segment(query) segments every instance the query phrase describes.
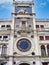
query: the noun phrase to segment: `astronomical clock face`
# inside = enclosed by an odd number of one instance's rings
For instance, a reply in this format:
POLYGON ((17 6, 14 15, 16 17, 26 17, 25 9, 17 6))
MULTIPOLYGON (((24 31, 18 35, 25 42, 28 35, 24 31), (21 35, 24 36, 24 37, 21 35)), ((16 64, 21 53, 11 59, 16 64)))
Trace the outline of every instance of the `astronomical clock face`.
POLYGON ((22 52, 26 52, 30 50, 31 46, 31 42, 27 39, 21 39, 17 42, 17 46, 18 50, 22 52))

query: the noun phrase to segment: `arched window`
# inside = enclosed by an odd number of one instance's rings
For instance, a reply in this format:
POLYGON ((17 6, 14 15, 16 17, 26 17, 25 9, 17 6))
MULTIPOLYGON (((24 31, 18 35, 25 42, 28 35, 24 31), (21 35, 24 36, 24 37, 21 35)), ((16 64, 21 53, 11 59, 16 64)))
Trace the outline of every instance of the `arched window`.
POLYGON ((49 57, 49 45, 47 45, 47 49, 48 55, 49 57))
POLYGON ((10 31, 11 27, 10 25, 6 25, 8 31, 9 29, 10 31))
POLYGON ((2 47, 2 56, 6 56, 7 47, 8 46, 4 45, 2 47))
POLYGON ((5 25, 2 25, 1 28, 5 28, 5 25))
POLYGON ((41 54, 42 56, 46 56, 46 52, 45 47, 43 44, 41 47, 41 54))
POLYGON ((3 30, 7 29, 6 28, 5 25, 2 25, 1 28, 3 30))

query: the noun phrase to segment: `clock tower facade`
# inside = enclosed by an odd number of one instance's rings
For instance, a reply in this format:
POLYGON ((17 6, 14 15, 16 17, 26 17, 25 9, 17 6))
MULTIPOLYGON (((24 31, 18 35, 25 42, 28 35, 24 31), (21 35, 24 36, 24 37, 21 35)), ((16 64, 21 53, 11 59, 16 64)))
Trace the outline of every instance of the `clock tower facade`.
POLYGON ((34 7, 34 2, 32 1, 33 2, 29 2, 21 1, 23 2, 17 1, 13 1, 13 11, 12 16, 13 14, 13 19, 12 24, 13 22, 13 26, 14 32, 13 30, 14 35, 13 46, 13 54, 14 58, 12 59, 14 59, 14 63, 18 65, 30 65, 37 64, 35 65, 39 64, 40 65, 39 56, 40 55, 39 52, 39 46, 37 38, 36 29, 35 24, 36 26, 35 22, 35 18, 34 7))
POLYGON ((12 19, 0 19, 0 65, 49 65, 49 19, 37 19, 35 18, 34 7, 34 1, 17 1, 13 0, 13 6, 12 19))

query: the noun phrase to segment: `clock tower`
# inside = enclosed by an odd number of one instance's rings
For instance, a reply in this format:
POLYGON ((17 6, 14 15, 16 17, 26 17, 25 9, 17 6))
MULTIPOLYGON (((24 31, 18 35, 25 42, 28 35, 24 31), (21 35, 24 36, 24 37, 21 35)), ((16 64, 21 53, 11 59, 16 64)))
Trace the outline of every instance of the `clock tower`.
POLYGON ((17 65, 32 65, 36 63, 37 64, 38 63, 39 65, 39 61, 36 62, 37 59, 39 59, 38 55, 39 57, 39 51, 38 47, 39 49, 39 44, 37 42, 37 37, 35 23, 35 19, 34 6, 34 2, 32 1, 16 1, 14 0, 13 3, 13 14, 12 12, 13 18, 13 22, 12 20, 13 25, 14 35, 13 48, 14 64, 15 63, 17 65))

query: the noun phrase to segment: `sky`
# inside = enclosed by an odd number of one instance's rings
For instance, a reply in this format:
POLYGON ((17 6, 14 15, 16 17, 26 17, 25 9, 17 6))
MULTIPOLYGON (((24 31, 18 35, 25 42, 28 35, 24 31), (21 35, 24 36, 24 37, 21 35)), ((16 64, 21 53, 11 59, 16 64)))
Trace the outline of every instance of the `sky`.
MULTIPOLYGON (((34 0, 34 10, 36 14, 35 18, 36 18, 49 19, 49 0, 34 0)), ((10 0, 0 0, 0 19, 8 18, 12 18, 11 14, 13 10, 13 7, 12 2, 14 1, 10 0)), ((31 0, 24 0, 27 1, 33 1, 31 0)), ((25 1, 23 0, 18 0, 21 1, 25 1)))

